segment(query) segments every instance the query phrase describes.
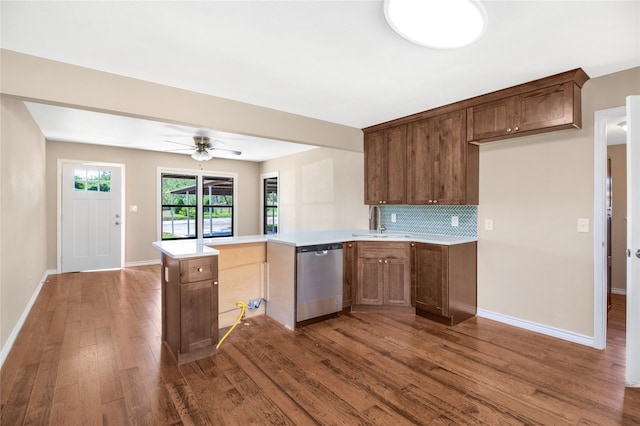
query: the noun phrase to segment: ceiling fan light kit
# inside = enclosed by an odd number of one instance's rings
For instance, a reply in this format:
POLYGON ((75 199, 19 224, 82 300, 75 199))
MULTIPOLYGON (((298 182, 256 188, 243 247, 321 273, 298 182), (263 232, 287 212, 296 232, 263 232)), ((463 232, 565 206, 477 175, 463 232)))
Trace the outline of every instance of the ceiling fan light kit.
POLYGON ((192 153, 191 156, 194 160, 199 161, 207 161, 211 159, 212 157, 211 153, 205 148, 198 147, 195 152, 192 153))
POLYGON ((394 31, 409 41, 423 46, 440 49, 451 49, 465 46, 479 39, 487 28, 487 15, 483 5, 477 0, 385 0, 384 5, 385 18, 394 31))

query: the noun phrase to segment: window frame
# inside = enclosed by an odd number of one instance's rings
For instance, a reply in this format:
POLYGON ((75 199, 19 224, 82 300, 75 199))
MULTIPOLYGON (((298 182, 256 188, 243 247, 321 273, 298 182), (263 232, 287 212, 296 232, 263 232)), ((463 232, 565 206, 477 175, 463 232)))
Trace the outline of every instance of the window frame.
POLYGON ((267 206, 265 201, 265 180, 272 178, 277 178, 277 187, 278 201, 275 207, 279 210, 280 204, 281 204, 280 199, 280 183, 279 172, 272 172, 270 173, 262 174, 260 177, 260 182, 261 224, 261 233, 264 235, 278 235, 280 232, 280 217, 278 214, 278 224, 277 231, 271 234, 267 234, 266 223, 266 216, 267 208, 272 206, 267 206))
POLYGON ((181 169, 159 167, 157 169, 157 184, 156 188, 157 204, 156 212, 157 228, 157 237, 158 241, 178 241, 198 239, 206 239, 227 238, 232 237, 237 235, 237 219, 238 215, 236 210, 238 203, 238 173, 232 173, 205 170, 181 169), (196 235, 193 237, 163 239, 162 202, 162 174, 181 175, 188 177, 196 177, 196 194, 197 202, 195 207, 196 209, 196 235), (205 177, 210 178, 220 177, 233 179, 233 200, 231 216, 231 235, 219 236, 211 236, 203 237, 204 228, 203 183, 205 177))

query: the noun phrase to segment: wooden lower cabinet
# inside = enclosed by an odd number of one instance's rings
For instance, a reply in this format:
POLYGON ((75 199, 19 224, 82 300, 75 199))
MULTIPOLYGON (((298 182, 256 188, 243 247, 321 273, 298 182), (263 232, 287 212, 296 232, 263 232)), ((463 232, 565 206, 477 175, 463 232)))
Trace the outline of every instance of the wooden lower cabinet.
POLYGON ((357 273, 356 304, 395 306, 410 306, 411 282, 410 243, 399 243, 357 242, 357 273))
POLYGON ((357 262, 356 243, 352 241, 343 243, 343 309, 351 306, 354 301, 355 286, 357 278, 357 262))
POLYGON ((411 243, 412 259, 411 266, 411 300, 416 309, 416 314, 451 326, 475 315, 477 310, 477 242, 464 243, 466 244, 444 245, 417 243, 411 243))
POLYGON ((162 284, 162 339, 174 357, 177 363, 181 364, 212 355, 218 342, 218 256, 210 256, 182 259, 175 259, 163 253, 162 284))

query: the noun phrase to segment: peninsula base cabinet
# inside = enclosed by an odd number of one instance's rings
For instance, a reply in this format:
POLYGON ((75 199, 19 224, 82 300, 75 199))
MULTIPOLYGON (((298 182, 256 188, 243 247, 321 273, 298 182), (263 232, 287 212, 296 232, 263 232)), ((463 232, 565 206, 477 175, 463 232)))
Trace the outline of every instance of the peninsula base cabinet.
POLYGON ((162 262, 162 340, 174 357, 178 365, 205 357, 213 355, 218 341, 218 256, 212 256, 176 259, 163 253, 162 262))
POLYGON ((454 325, 477 314, 477 242, 472 242, 463 244, 447 245, 442 245, 422 243, 411 243, 412 258, 411 277, 412 301, 415 305, 416 314, 448 325, 454 325))

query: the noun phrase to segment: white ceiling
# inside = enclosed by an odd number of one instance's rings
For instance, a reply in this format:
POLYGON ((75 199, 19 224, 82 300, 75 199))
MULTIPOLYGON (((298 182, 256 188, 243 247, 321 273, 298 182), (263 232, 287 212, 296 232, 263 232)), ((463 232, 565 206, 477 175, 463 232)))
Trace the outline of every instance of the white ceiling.
MULTIPOLYGON (((415 45, 394 33, 384 19, 382 1, 162 1, 97 2, 93 1, 1 1, 1 44, 3 48, 59 61, 361 128, 581 66, 592 78, 640 65, 640 1, 483 1, 489 19, 487 31, 479 41, 457 50, 435 50, 415 45)), ((102 137, 79 131, 79 115, 30 105, 36 116, 53 116, 50 120, 36 117, 46 136, 55 139, 97 141, 102 137)), ((163 124, 146 131, 163 132, 147 136, 131 129, 136 123, 128 123, 128 134, 139 134, 139 139, 119 143, 131 146, 142 139, 148 139, 147 149, 154 149, 167 132, 163 124)), ((231 147, 231 137, 226 147, 244 151, 248 149, 231 147)))
POLYGON ((128 117, 28 102, 24 102, 48 140, 70 142, 87 143, 168 152, 191 155, 195 148, 193 136, 208 136, 215 144, 216 148, 212 153, 213 157, 259 162, 313 149, 313 146, 235 134, 128 117), (241 151, 240 157, 224 150, 241 151))

